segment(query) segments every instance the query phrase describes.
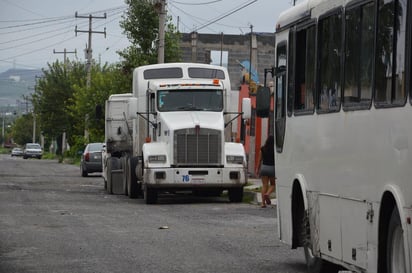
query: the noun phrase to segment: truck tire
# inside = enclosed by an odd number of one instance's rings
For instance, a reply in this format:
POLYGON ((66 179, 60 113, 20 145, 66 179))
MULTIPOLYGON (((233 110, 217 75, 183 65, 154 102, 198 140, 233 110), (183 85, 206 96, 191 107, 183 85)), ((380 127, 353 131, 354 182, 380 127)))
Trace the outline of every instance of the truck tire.
POLYGON ((107 162, 107 189, 106 189, 109 194, 113 194, 113 190, 112 175, 112 170, 116 170, 120 169, 121 165, 119 158, 115 157, 110 157, 108 161, 107 162))
POLYGON ((142 195, 141 188, 139 188, 139 183, 138 183, 136 174, 135 170, 138 163, 138 157, 132 157, 128 159, 128 174, 127 172, 128 177, 127 182, 128 182, 127 187, 128 196, 131 198, 136 198, 140 196, 138 195, 142 195))
POLYGON ((112 161, 110 157, 107 161, 107 166, 106 171, 107 169, 107 174, 106 189, 107 193, 111 194, 113 193, 112 188, 112 179, 111 175, 112 169, 112 161))
POLYGON ((228 191, 229 202, 233 202, 237 203, 242 202, 243 198, 243 187, 238 187, 236 188, 230 188, 228 191))
POLYGON ((128 194, 128 187, 127 187, 129 176, 128 178, 128 173, 130 168, 129 163, 129 157, 127 156, 123 156, 120 158, 121 162, 121 168, 123 171, 123 190, 123 194, 127 196, 128 194))

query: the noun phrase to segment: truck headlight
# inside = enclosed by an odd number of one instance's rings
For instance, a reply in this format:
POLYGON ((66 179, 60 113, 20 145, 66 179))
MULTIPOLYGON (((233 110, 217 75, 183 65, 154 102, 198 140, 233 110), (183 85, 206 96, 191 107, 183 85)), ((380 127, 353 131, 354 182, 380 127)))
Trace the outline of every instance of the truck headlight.
POLYGON ((166 161, 166 155, 151 155, 148 157, 149 163, 165 163, 166 161))
POLYGON ((244 158, 243 160, 243 156, 227 155, 226 158, 227 163, 234 164, 243 164, 244 158))

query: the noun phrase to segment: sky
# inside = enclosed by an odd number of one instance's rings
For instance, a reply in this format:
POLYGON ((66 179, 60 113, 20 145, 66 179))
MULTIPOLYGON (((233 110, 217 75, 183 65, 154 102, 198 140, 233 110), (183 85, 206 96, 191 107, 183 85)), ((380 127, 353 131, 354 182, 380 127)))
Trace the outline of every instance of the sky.
MULTIPOLYGON (((0 73, 12 68, 34 69, 47 68, 47 63, 64 60, 64 53, 66 49, 66 56, 71 60, 85 61, 85 55, 84 51, 88 42, 88 33, 80 32, 75 33, 76 25, 78 31, 88 31, 89 25, 89 18, 75 18, 75 12, 80 16, 104 17, 106 12, 106 19, 96 18, 92 20, 92 30, 98 32, 106 31, 106 35, 99 33, 92 33, 92 40, 93 58, 102 63, 114 63, 119 61, 119 57, 116 52, 125 48, 129 45, 129 41, 118 24, 127 8, 124 0, 0 0, 0 73)), ((178 28, 180 32, 187 33, 194 31, 215 34, 223 33, 228 34, 245 34, 250 32, 252 24, 254 32, 274 32, 277 19, 281 12, 291 7, 293 0, 167 0, 167 14, 172 17, 172 21, 178 28)))

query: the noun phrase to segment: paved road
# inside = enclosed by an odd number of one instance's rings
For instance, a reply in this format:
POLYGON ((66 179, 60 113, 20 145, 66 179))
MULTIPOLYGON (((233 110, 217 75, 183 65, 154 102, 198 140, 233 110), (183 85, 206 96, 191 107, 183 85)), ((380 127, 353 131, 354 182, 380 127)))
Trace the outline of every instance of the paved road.
POLYGON ((254 205, 229 203, 226 198, 197 198, 185 195, 169 196, 160 199, 158 205, 145 205, 141 199, 129 199, 124 196, 106 194, 103 188, 103 179, 98 175, 81 178, 78 167, 47 160, 12 158, 8 155, 0 155, 0 272, 18 273, 31 272, 111 272, 237 272, 274 272, 291 273, 306 272, 302 250, 291 250, 277 239, 276 209, 272 208, 262 209, 254 205))

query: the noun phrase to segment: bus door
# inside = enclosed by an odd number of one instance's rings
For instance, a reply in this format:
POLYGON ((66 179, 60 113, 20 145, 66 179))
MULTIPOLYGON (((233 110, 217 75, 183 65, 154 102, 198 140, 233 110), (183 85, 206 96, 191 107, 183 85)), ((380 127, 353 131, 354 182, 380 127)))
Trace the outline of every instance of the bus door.
POLYGON ((275 114, 275 127, 276 145, 276 149, 278 153, 282 153, 285 134, 286 112, 286 75, 287 53, 287 42, 283 42, 277 45, 276 76, 276 92, 275 103, 276 107, 275 114))

